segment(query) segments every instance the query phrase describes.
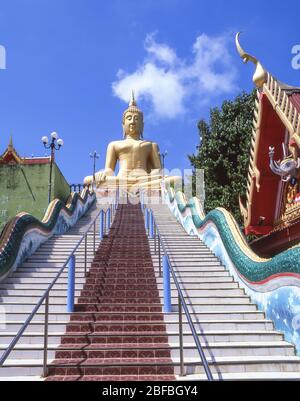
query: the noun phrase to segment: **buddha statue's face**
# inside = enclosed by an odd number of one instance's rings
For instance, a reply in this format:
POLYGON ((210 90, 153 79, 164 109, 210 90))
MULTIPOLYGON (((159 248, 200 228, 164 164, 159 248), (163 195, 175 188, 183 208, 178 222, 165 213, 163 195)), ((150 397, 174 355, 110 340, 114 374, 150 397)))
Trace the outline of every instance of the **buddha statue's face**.
POLYGON ((138 113, 128 111, 125 115, 123 123, 123 130, 125 137, 129 136, 135 139, 139 139, 141 137, 143 130, 143 120, 142 116, 138 113))

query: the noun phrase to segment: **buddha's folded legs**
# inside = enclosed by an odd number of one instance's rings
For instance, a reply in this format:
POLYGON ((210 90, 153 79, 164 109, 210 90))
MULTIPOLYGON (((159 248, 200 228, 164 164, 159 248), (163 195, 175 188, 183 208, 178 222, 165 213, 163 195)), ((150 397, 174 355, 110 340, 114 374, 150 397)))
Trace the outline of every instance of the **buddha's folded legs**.
MULTIPOLYGON (((140 182, 135 184, 130 187, 134 190, 136 190, 140 188, 143 189, 160 189, 162 184, 163 180, 161 177, 160 179, 158 179, 146 182, 140 182)), ((182 177, 178 176, 173 176, 169 177, 167 175, 164 179, 165 186, 169 186, 182 185, 182 177)))

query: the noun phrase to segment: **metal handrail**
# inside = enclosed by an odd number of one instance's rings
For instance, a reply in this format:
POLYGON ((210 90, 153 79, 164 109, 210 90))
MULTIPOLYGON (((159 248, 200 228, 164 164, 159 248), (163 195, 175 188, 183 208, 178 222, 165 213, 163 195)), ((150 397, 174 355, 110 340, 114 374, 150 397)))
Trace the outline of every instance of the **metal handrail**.
POLYGON ((206 357, 199 339, 193 322, 182 292, 181 287, 177 279, 177 276, 174 270, 167 251, 165 246, 163 237, 160 232, 155 218, 151 209, 150 213, 152 213, 152 219, 154 227, 155 245, 156 243, 156 235, 158 236, 159 242, 158 246, 159 250, 159 255, 160 275, 161 277, 161 266, 160 247, 162 246, 164 254, 167 258, 169 266, 170 271, 172 275, 176 288, 178 292, 179 320, 180 348, 180 352, 181 374, 183 377, 184 373, 183 348, 183 342, 182 319, 182 312, 181 307, 182 307, 186 315, 188 323, 192 332, 193 337, 199 354, 207 377, 208 381, 214 381, 214 379, 206 357))
MULTIPOLYGON (((49 303, 49 296, 52 289, 63 272, 68 265, 71 259, 75 254, 84 239, 85 239, 85 273, 86 275, 87 255, 87 237, 90 230, 94 226, 93 232, 94 252, 95 255, 95 241, 96 229, 95 231, 96 222, 102 212, 106 215, 108 208, 107 210, 101 209, 97 214, 95 218, 86 231, 81 237, 73 250, 70 254, 67 260, 59 271, 42 296, 31 313, 22 326, 0 359, 0 368, 1 368, 9 356, 36 314, 45 301, 45 309, 44 332, 44 347, 43 370, 43 377, 47 377, 47 371, 48 335, 48 325, 49 303)), ((115 208, 113 208, 111 203, 110 207, 112 211, 111 216, 113 216, 115 212, 115 208)), ((116 201, 113 205, 117 205, 116 201)))

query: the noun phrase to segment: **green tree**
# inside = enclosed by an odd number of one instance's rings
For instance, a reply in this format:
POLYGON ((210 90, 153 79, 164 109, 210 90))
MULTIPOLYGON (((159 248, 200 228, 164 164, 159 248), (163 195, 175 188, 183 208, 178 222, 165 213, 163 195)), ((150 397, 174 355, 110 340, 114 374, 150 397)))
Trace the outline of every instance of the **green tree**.
POLYGON ((201 120, 198 124, 200 143, 195 154, 189 156, 190 161, 194 169, 203 169, 205 177, 206 195, 205 209, 207 213, 217 207, 224 207, 234 215, 238 222, 242 224, 242 218, 239 208, 239 195, 244 195, 246 191, 248 169, 250 154, 250 145, 253 123, 252 125, 253 117, 254 105, 256 93, 254 91, 249 94, 243 92, 232 101, 225 101, 220 108, 213 108, 210 112, 210 121, 201 120))

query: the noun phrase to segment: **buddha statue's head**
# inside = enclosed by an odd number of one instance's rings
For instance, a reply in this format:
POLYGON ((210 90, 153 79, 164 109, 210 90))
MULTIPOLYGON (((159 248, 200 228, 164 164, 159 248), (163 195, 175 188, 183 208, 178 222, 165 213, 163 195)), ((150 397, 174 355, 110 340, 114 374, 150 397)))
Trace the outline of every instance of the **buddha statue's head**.
POLYGON ((126 139, 128 135, 132 138, 137 139, 143 138, 143 130, 144 126, 143 119, 143 113, 137 106, 137 104, 133 93, 132 98, 129 104, 129 107, 124 111, 122 123, 123 127, 123 135, 126 139))

